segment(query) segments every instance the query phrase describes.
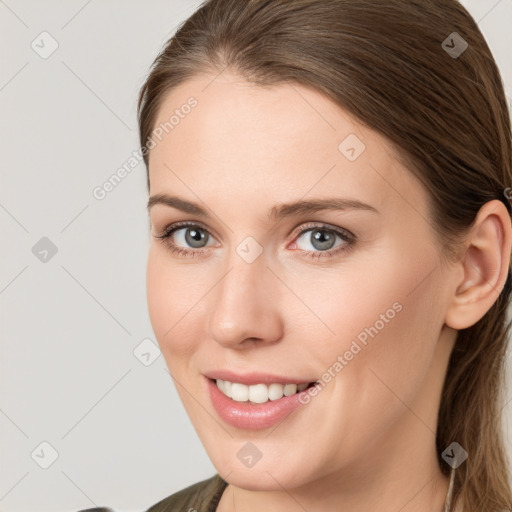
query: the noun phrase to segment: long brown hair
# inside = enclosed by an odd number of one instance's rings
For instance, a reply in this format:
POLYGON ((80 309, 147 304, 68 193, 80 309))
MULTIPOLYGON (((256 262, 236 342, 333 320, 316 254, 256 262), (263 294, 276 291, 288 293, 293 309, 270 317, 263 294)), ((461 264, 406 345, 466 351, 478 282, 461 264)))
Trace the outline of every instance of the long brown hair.
MULTIPOLYGON (((208 0, 181 25, 156 58, 138 97, 139 134, 142 147, 150 140, 159 108, 169 91, 198 74, 208 72, 216 75, 228 68, 258 86, 291 82, 315 88, 390 140, 398 158, 421 180, 429 194, 431 223, 442 244, 445 255, 452 257, 483 203, 499 198, 511 213, 511 206, 504 193, 511 185, 511 124, 501 76, 490 50, 473 17, 455 0, 208 0)), ((468 451, 469 457, 456 471, 454 494, 466 511, 493 512, 512 507, 510 474, 504 446, 501 419, 504 403, 506 349, 510 325, 506 318, 511 292, 510 268, 504 288, 486 315, 472 327, 459 331, 449 363, 441 399, 436 440, 441 471, 448 475, 450 468, 440 455, 454 441, 468 451)), ((143 156, 148 168, 150 152, 143 156)))

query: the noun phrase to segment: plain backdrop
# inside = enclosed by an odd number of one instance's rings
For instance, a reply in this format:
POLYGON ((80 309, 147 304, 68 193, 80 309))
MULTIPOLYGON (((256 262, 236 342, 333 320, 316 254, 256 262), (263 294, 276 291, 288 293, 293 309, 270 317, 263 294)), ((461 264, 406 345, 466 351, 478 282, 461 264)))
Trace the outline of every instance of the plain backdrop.
MULTIPOLYGON (((2 236, 0 278, 1 325, 0 410, 0 512, 60 512, 107 505, 118 511, 142 511, 177 490, 213 475, 215 470, 198 439, 175 390, 162 356, 153 350, 155 340, 148 317, 145 290, 145 267, 149 235, 146 208, 147 195, 144 164, 140 164, 101 201, 92 193, 138 150, 135 99, 155 56, 180 23, 200 5, 200 1, 184 0, 78 0, 58 1, 0 0, 0 100, 1 104, 0 141, 1 168, 0 223, 2 236)), ((512 0, 467 0, 463 2, 479 24, 502 71, 508 97, 512 98, 512 0)), ((512 403, 506 404, 507 443, 512 452, 512 403)))

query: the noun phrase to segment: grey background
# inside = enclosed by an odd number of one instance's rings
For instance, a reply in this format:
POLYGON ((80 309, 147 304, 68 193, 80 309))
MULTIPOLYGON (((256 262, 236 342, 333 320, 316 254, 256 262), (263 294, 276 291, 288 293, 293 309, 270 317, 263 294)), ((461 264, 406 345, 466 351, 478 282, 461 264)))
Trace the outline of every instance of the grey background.
MULTIPOLYGON (((199 7, 200 1, 69 0, 65 2, 0 0, 0 100, 1 104, 0 145, 2 184, 0 191, 0 221, 2 240, 0 275, 1 331, 0 388, 0 512, 58 512, 107 505, 118 511, 141 511, 168 495, 215 472, 181 404, 161 356, 134 356, 134 350, 147 337, 155 342, 147 312, 145 289, 145 270, 149 233, 145 208, 147 199, 144 165, 140 163, 103 201, 95 198, 91 191, 102 184, 138 150, 135 97, 155 56, 179 23, 199 7), (56 255, 33 254, 33 247, 45 236, 57 247, 56 255), (34 40, 40 52, 51 49, 51 41, 42 32, 47 31, 59 46, 52 55, 44 59, 31 46, 34 40), (52 448, 40 444, 47 441, 59 456, 46 470, 41 467, 52 462, 52 448)), ((477 20, 501 68, 509 101, 512 96, 512 0, 467 0, 463 3, 477 20)), ((512 401, 506 408, 507 443, 512 453, 512 401)))

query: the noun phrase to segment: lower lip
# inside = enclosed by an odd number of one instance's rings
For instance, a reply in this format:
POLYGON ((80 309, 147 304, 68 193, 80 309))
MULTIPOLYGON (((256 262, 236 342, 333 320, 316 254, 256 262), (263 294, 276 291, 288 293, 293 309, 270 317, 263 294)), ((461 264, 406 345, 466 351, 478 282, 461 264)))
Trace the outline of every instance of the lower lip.
POLYGON ((252 404, 248 402, 238 402, 233 400, 225 395, 219 390, 215 381, 207 378, 208 391, 214 407, 220 417, 229 424, 237 428, 255 430, 268 428, 279 423, 295 410, 303 405, 299 400, 300 396, 307 394, 308 390, 303 391, 274 401, 270 401, 260 404, 252 404))

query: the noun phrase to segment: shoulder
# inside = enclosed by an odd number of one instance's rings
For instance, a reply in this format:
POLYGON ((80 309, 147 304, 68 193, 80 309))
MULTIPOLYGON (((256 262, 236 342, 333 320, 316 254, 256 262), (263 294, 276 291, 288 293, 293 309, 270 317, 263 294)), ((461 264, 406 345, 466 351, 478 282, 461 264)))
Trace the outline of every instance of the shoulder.
POLYGON ((215 474, 213 477, 196 483, 177 492, 158 502, 149 508, 146 512, 214 512, 220 500, 221 496, 228 484, 219 474, 215 474))
POLYGON ((83 509, 77 512, 114 512, 111 508, 103 507, 95 507, 97 508, 93 508, 83 509))
MULTIPOLYGON (((214 512, 220 500, 221 496, 228 484, 218 473, 212 477, 189 486, 173 494, 151 506, 146 512, 214 512)), ((77 511, 80 512, 115 512, 112 508, 100 507, 77 511)))

